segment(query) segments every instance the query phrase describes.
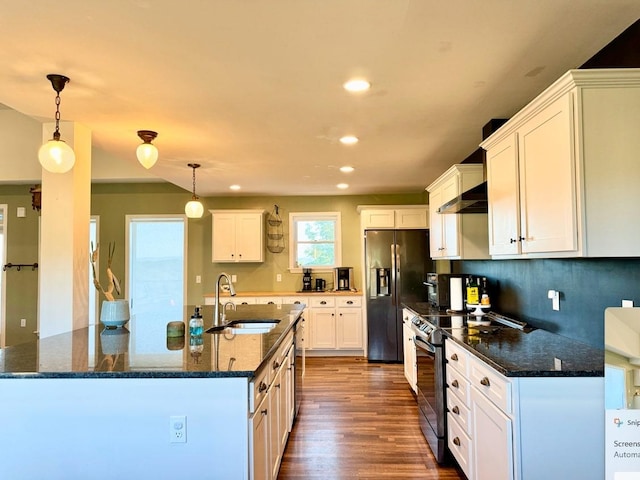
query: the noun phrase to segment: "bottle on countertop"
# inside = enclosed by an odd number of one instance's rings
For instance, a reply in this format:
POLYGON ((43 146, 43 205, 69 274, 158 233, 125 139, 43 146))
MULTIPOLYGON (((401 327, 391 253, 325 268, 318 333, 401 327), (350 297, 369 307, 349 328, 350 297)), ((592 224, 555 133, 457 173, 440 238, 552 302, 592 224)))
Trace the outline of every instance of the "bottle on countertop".
POLYGON ((189 335, 203 335, 203 319, 200 310, 200 306, 196 306, 194 313, 191 318, 189 322, 189 335))
POLYGON ((467 304, 473 305, 478 304, 480 299, 479 292, 479 288, 478 283, 474 277, 468 277, 467 280, 466 292, 467 294, 467 304))
POLYGON ((483 305, 490 305, 490 299, 488 290, 487 281, 486 277, 482 277, 480 289, 480 303, 483 305))

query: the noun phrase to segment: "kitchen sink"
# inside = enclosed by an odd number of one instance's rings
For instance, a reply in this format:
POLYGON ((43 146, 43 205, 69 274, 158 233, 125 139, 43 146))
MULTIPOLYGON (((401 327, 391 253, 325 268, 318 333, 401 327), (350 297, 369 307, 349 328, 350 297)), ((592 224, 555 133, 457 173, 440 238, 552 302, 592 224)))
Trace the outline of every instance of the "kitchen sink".
POLYGON ((206 333, 217 334, 223 333, 240 334, 262 334, 267 333, 277 326, 280 321, 279 319, 240 319, 236 320, 232 320, 222 325, 212 327, 206 330, 206 333))

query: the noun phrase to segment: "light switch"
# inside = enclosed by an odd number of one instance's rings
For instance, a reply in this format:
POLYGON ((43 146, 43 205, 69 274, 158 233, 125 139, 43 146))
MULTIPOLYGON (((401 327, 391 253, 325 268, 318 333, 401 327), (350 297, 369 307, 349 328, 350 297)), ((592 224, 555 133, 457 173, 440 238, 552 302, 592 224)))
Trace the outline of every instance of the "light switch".
POLYGON ((22 218, 26 217, 26 208, 24 207, 17 207, 17 214, 16 212, 17 217, 22 218))

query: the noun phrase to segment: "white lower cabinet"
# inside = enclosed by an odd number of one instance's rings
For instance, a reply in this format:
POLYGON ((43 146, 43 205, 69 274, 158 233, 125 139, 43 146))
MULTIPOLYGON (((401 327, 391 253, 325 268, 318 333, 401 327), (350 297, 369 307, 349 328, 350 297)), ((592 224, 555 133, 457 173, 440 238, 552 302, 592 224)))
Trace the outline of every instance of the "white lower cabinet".
POLYGON ((448 447, 469 480, 510 480, 514 479, 512 419, 502 409, 511 411, 511 390, 509 381, 451 340, 445 340, 447 395, 448 447))
POLYGON ((447 440, 449 449, 465 474, 470 480, 474 479, 473 468, 473 436, 470 397, 469 370, 469 360, 470 354, 451 340, 445 340, 445 354, 447 362, 445 371, 447 388, 447 440))
POLYGON ((474 385, 471 389, 471 417, 473 421, 474 443, 473 470, 475 479, 480 480, 514 479, 513 462, 512 420, 496 406, 481 392, 474 385))
POLYGON ((269 408, 269 402, 266 398, 258 407, 251 420, 252 432, 251 442, 252 446, 251 466, 252 480, 266 480, 271 479, 269 451, 269 422, 268 418, 269 408))
POLYGON ((363 345, 363 333, 361 302, 361 297, 337 297, 336 333, 337 349, 361 349, 363 345))
POLYGON ((412 390, 417 394, 417 364, 415 344, 414 343, 415 335, 411 326, 411 321, 414 315, 409 309, 403 309, 403 346, 404 374, 412 390))
POLYGON ((331 297, 315 297, 310 299, 310 342, 309 349, 335 349, 337 345, 336 340, 336 327, 335 298, 331 297))
POLYGON ((450 338, 445 340, 447 396, 448 447, 469 480, 515 480, 573 478, 600 480, 604 477, 604 456, 587 452, 604 452, 604 401, 600 392, 604 391, 604 379, 600 377, 545 376, 539 377, 506 377, 450 338))
POLYGON ((336 353, 343 351, 361 350, 363 346, 363 334, 362 297, 358 296, 320 296, 310 298, 310 338, 309 349, 314 350, 330 350, 336 353))
POLYGON ((279 469, 293 421, 294 395, 294 372, 291 366, 291 359, 295 352, 293 345, 293 336, 291 333, 271 359, 268 364, 255 378, 250 387, 250 444, 252 449, 250 454, 251 480, 273 480, 277 478, 279 469))

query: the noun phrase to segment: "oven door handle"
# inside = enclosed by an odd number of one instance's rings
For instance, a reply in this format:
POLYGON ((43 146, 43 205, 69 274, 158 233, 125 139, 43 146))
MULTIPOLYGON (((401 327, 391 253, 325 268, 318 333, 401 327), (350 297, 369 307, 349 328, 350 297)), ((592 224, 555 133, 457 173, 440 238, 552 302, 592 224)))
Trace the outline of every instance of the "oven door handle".
POLYGON ((429 343, 420 336, 416 334, 415 339, 415 346, 432 354, 436 354, 436 347, 429 343))

